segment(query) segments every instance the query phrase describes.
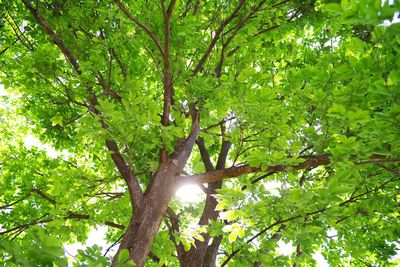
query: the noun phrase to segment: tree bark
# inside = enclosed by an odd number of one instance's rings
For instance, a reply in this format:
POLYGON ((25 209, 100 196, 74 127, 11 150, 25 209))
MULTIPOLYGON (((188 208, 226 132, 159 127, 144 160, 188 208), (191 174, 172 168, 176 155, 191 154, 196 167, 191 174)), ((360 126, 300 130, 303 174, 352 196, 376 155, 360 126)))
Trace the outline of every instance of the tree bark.
POLYGON ((190 134, 186 139, 182 139, 178 141, 174 152, 166 158, 161 160, 159 167, 152 178, 143 197, 141 204, 133 215, 126 232, 122 240, 119 248, 113 260, 112 265, 114 267, 118 266, 118 255, 122 249, 128 249, 129 253, 129 260, 133 260, 137 267, 142 267, 150 251, 150 248, 158 231, 162 220, 168 208, 169 203, 177 186, 177 177, 182 171, 190 155, 199 131, 199 121, 198 112, 194 107, 191 108, 192 124, 192 128, 190 134))
MULTIPOLYGON (((151 246, 160 226, 162 220, 168 208, 168 204, 174 193, 174 188, 175 168, 172 168, 170 163, 162 164, 159 169, 155 174, 153 178, 153 182, 148 191, 145 195, 141 206, 134 215, 122 240, 116 256, 122 249, 128 249, 130 254, 129 259, 134 261, 137 267, 143 267, 151 246)), ((117 255, 113 261, 112 266, 117 266, 118 260, 117 255)))

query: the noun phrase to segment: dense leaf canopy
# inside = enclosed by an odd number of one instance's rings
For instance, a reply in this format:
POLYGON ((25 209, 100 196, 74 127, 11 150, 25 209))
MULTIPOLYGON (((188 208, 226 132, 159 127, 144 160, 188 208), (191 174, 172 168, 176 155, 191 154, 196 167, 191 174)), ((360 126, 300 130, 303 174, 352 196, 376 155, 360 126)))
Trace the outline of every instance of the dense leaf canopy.
POLYGON ((390 22, 400 9, 399 1, 361 0, 324 1, 201 0, 157 1, 84 0, 5 1, 0 0, 0 83, 4 85, 0 98, 0 266, 65 266, 69 260, 76 266, 109 266, 114 256, 113 266, 129 266, 134 262, 139 266, 315 266, 314 253, 321 253, 331 266, 394 266, 400 238, 400 24, 390 22), (107 226, 106 240, 111 244, 121 245, 117 256, 106 254, 97 246, 87 248, 71 260, 65 254, 62 245, 85 241, 91 229, 98 226, 107 226), (184 203, 173 197, 180 185, 195 183, 204 191, 202 202, 184 203), (279 252, 278 241, 293 244, 295 251, 287 256, 279 252))

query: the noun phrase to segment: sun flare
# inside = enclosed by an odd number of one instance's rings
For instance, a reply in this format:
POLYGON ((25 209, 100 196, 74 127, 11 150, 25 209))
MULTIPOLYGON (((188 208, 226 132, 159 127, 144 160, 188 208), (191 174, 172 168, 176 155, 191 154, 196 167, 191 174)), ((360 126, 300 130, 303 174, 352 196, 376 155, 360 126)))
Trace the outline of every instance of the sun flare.
POLYGON ((183 185, 185 186, 181 186, 176 192, 175 195, 179 201, 180 201, 184 203, 198 203, 202 201, 204 197, 204 194, 202 190, 196 185, 183 185))

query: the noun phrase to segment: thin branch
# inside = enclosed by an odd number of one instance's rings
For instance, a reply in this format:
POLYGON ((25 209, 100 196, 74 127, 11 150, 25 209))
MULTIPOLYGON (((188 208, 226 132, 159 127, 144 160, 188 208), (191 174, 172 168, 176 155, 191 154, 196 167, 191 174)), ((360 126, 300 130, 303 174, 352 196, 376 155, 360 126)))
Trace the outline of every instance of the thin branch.
POLYGON ((118 64, 119 68, 120 68, 123 75, 125 81, 127 78, 127 70, 125 64, 124 66, 122 62, 116 53, 115 49, 113 48, 109 48, 109 50, 111 54, 116 60, 118 64))
POLYGON ((182 243, 181 242, 177 243, 175 237, 175 232, 178 233, 180 232, 179 218, 177 214, 169 207, 168 206, 167 213, 171 224, 170 225, 166 223, 167 227, 168 227, 170 239, 174 244, 175 246, 179 257, 183 255, 184 255, 184 248, 182 243))
POLYGON ((236 117, 228 117, 230 118, 225 118, 219 122, 211 125, 203 129, 200 130, 203 132, 207 132, 209 130, 218 126, 220 126, 226 122, 236 119, 236 117))
MULTIPOLYGON (((253 180, 251 180, 251 183, 252 185, 267 177, 268 177, 276 173, 277 172, 270 171, 272 172, 269 172, 265 174, 260 176, 253 180)), ((248 186, 246 185, 242 187, 241 190, 243 190, 247 189, 248 186)))
POLYGON ((369 160, 361 161, 354 163, 357 165, 371 164, 376 164, 390 162, 400 162, 400 158, 383 158, 381 159, 373 159, 369 160))
MULTIPOLYGON (((132 22, 143 30, 152 40, 156 46, 162 56, 164 57, 164 52, 158 39, 154 33, 145 25, 139 21, 134 17, 132 15, 126 8, 119 0, 114 0, 114 1, 119 8, 132 22)), ((27 0, 23 0, 25 1, 27 0)))
POLYGON ((111 249, 120 242, 124 235, 123 233, 121 236, 120 234, 120 237, 109 246, 104 253, 103 256, 106 256, 111 249))
POLYGON ((15 201, 8 204, 6 204, 2 206, 0 206, 0 210, 5 209, 7 209, 22 201, 26 199, 31 195, 29 194, 27 194, 27 195, 18 200, 15 201))
POLYGON ((99 83, 102 87, 105 93, 106 93, 111 96, 115 99, 120 102, 122 101, 122 97, 117 93, 110 88, 103 76, 100 72, 99 72, 97 76, 97 79, 99 83))
POLYGON ((9 16, 13 22, 12 24, 8 19, 7 19, 6 15, 5 18, 10 25, 15 34, 20 41, 29 51, 33 51, 34 49, 32 44, 29 40, 23 33, 18 26, 16 22, 8 10, 7 11, 7 12, 9 16), (23 41, 21 37, 29 44, 29 46, 23 41), (14 22, 14 26, 13 24, 14 22))
POLYGON ((118 170, 125 181, 127 185, 130 195, 132 204, 132 208, 137 210, 141 205, 143 194, 138 180, 128 164, 123 157, 115 141, 111 140, 106 140, 106 145, 108 149, 111 153, 111 157, 118 170))
POLYGON ((72 66, 76 73, 81 74, 81 71, 78 63, 76 59, 71 52, 61 40, 57 34, 53 31, 51 27, 48 23, 43 16, 40 15, 38 10, 33 7, 30 3, 29 0, 22 0, 27 9, 28 9, 35 18, 37 21, 48 34, 50 37, 56 44, 68 60, 72 66))
MULTIPOLYGON (((263 229, 255 235, 246 241, 247 244, 250 243, 258 237, 265 233, 272 228, 278 225, 298 219, 304 216, 300 215, 297 215, 283 220, 279 220, 274 223, 263 229)), ((226 266, 229 261, 237 254, 241 251, 241 248, 238 248, 235 250, 230 254, 228 256, 225 260, 221 265, 221 267, 222 267, 226 266)))
POLYGON ((388 171, 400 177, 400 171, 394 170, 396 169, 389 168, 383 165, 384 164, 376 163, 376 165, 382 168, 383 168, 388 171))
POLYGON ((38 189, 34 189, 36 188, 32 189, 31 190, 31 191, 36 193, 41 196, 41 197, 49 202, 54 205, 56 205, 56 201, 51 197, 45 193, 38 189))
MULTIPOLYGON (((84 220, 89 220, 90 218, 90 216, 86 214, 80 214, 70 211, 68 212, 68 216, 65 217, 65 219, 69 219, 84 220)), ((126 226, 122 225, 109 221, 104 221, 104 225, 105 225, 118 229, 123 230, 126 228, 124 227, 126 226)))
POLYGON ((7 230, 0 232, 0 235, 2 235, 18 230, 22 229, 24 230, 30 227, 31 226, 36 225, 42 223, 46 223, 52 221, 53 219, 40 220, 43 218, 49 215, 49 213, 45 213, 45 214, 36 219, 31 222, 20 225, 17 226, 8 230, 7 230))
MULTIPOLYGON (((257 238, 262 235, 275 226, 280 225, 284 223, 302 218, 306 218, 310 216, 322 213, 333 208, 334 207, 323 208, 312 212, 309 212, 304 215, 298 215, 282 220, 278 220, 274 223, 263 229, 255 235, 247 240, 246 241, 247 244, 251 242, 257 238)), ((386 185, 393 182, 399 181, 400 179, 391 179, 372 189, 362 193, 356 196, 353 196, 337 205, 338 207, 342 207, 347 205, 347 204, 355 202, 363 196, 381 189, 385 188, 386 185)), ((228 256, 222 264, 221 267, 225 266, 232 258, 240 252, 242 248, 240 246, 230 254, 228 256)), ((350 217, 351 216, 346 216, 335 222, 338 223, 350 217)))
POLYGON ((193 14, 194 16, 197 12, 199 8, 201 0, 196 0, 195 5, 194 3, 193 14))
POLYGON ((194 76, 199 72, 206 61, 207 59, 210 55, 214 47, 219 39, 224 28, 227 25, 237 16, 239 12, 245 4, 246 0, 240 0, 237 6, 230 16, 224 20, 222 22, 214 34, 214 36, 211 41, 207 49, 201 58, 193 71, 192 76, 194 76))
MULTIPOLYGON (((148 255, 149 258, 155 262, 158 263, 160 262, 160 258, 155 254, 151 251, 150 251, 148 255)), ((164 264, 160 266, 164 267, 167 265, 164 264)))

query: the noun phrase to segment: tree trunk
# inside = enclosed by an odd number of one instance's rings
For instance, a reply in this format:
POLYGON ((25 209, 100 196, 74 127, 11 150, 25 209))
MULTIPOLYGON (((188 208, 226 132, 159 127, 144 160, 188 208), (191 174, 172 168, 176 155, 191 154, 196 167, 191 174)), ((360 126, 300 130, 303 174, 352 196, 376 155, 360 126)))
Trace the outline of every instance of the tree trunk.
POLYGON ((133 216, 126 232, 122 240, 117 253, 113 260, 112 267, 118 266, 118 255, 122 249, 128 249, 130 254, 129 259, 134 261, 137 267, 142 267, 149 253, 151 246, 160 226, 162 220, 168 207, 169 202, 173 195, 175 185, 174 180, 175 174, 175 168, 172 168, 171 164, 163 164, 153 177, 153 181, 145 195, 141 206, 133 216))

